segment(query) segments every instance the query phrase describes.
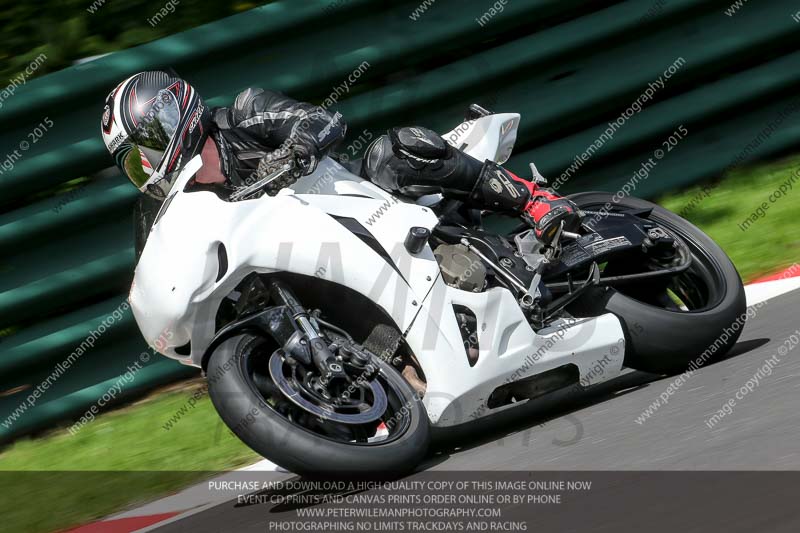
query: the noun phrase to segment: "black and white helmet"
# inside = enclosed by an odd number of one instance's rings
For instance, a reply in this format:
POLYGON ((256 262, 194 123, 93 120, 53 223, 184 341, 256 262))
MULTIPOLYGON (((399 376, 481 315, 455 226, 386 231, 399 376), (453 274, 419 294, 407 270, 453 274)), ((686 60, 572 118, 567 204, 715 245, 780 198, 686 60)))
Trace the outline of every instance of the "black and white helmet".
POLYGON ((165 198, 179 172, 188 161, 201 150, 209 132, 211 113, 195 89, 182 79, 163 71, 148 71, 133 75, 118 85, 107 97, 101 121, 101 131, 106 146, 118 166, 137 188, 153 197, 160 199, 165 198))

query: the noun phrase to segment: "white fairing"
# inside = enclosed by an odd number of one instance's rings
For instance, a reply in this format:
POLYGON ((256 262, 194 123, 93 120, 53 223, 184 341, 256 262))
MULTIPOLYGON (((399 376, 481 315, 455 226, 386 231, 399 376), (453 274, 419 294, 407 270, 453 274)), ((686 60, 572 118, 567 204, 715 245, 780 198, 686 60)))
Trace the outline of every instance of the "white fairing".
MULTIPOLYGON (((209 192, 182 192, 186 183, 203 164, 198 156, 186 166, 155 223, 138 264, 130 298, 136 320, 147 342, 160 353, 197 367, 216 332, 215 318, 220 304, 249 273, 284 271, 319 277, 356 290, 382 308, 396 323, 422 367, 428 386, 424 401, 432 424, 453 425, 495 412, 485 406, 489 394, 499 385, 570 363, 577 367, 584 384, 611 379, 620 373, 624 351, 622 327, 612 314, 589 319, 547 332, 534 332, 525 319, 512 293, 498 287, 479 294, 464 292, 445 285, 430 246, 413 256, 402 245, 412 226, 434 227, 439 221, 430 208, 402 201, 353 174, 329 158, 322 161, 316 171, 275 196, 228 203, 209 192), (477 316, 480 355, 477 364, 470 368, 452 305, 467 305, 477 316), (391 264, 333 217, 354 219, 373 236, 392 259, 391 264), (179 355, 175 350, 191 343, 191 354, 179 355), (227 267, 220 268, 220 255, 226 257, 227 267)), ((515 138, 519 114, 492 115, 464 124, 450 133, 460 145, 467 143, 466 151, 480 159, 507 158, 515 138)))
POLYGON ((489 160, 502 164, 508 160, 515 144, 520 115, 516 113, 501 113, 463 122, 455 128, 442 136, 451 145, 468 153, 480 161, 489 160))

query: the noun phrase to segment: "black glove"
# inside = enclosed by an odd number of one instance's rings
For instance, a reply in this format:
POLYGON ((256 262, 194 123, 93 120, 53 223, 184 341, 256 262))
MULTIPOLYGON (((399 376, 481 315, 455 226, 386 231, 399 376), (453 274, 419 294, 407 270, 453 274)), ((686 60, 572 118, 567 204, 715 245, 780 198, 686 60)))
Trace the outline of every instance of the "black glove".
POLYGON ((259 178, 262 178, 279 170, 293 168, 294 164, 294 158, 291 150, 280 148, 265 154, 259 162, 256 172, 259 178))
POLYGON ((311 173, 316 169, 318 162, 318 158, 314 151, 303 145, 297 143, 286 148, 279 148, 263 156, 259 163, 257 170, 258 175, 262 177, 283 169, 290 169, 290 173, 295 174, 297 178, 311 173))
POLYGON ((259 180, 270 175, 283 170, 284 173, 276 177, 264 186, 265 191, 270 195, 274 195, 280 190, 293 184, 298 179, 313 172, 316 168, 318 159, 314 154, 303 145, 296 144, 285 148, 280 148, 266 154, 259 162, 255 175, 259 180))

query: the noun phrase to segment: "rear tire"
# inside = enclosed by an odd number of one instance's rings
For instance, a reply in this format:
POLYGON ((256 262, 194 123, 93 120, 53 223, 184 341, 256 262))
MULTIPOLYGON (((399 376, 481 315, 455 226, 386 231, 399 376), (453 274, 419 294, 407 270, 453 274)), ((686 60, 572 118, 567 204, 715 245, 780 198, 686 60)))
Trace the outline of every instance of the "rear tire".
POLYGON ((719 296, 713 304, 695 311, 676 311, 641 302, 612 288, 598 288, 581 303, 594 314, 610 312, 619 317, 625 331, 626 341, 625 365, 639 370, 656 373, 669 374, 683 372, 693 362, 695 367, 721 357, 733 347, 742 331, 746 309, 746 298, 741 278, 730 260, 720 246, 698 228, 677 215, 655 204, 641 199, 628 197, 614 203, 611 194, 603 192, 587 192, 570 196, 571 200, 584 209, 609 203, 624 209, 652 209, 650 219, 677 233, 703 260, 718 286, 713 289, 719 296))
POLYGON ((247 445, 261 455, 292 472, 310 477, 393 477, 413 470, 426 454, 429 442, 429 425, 427 413, 413 390, 392 366, 377 358, 382 374, 403 396, 403 403, 408 409, 410 424, 402 435, 384 445, 376 443, 365 445, 341 442, 322 436, 292 422, 272 408, 257 389, 248 371, 250 358, 266 340, 250 335, 240 335, 224 341, 210 357, 207 370, 209 395, 219 415, 230 429, 247 445))

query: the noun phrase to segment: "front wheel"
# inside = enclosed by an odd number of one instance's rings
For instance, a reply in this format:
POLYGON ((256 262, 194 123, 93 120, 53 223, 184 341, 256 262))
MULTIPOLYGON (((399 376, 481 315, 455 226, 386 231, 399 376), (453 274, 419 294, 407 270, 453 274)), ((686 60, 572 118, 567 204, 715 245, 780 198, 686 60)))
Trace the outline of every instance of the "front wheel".
MULTIPOLYGON (((626 332, 625 364, 636 369, 650 372, 671 374, 703 365, 722 356, 732 348, 742 331, 746 309, 746 300, 743 284, 733 264, 720 246, 698 228, 677 215, 651 202, 630 197, 614 202, 611 194, 603 192, 588 192, 573 195, 569 198, 585 211, 600 211, 609 204, 612 212, 653 210, 646 217, 671 233, 685 243, 691 255, 692 263, 688 269, 663 282, 644 283, 616 288, 597 289, 581 303, 593 313, 611 312, 620 319, 626 332)), ((625 271, 631 265, 617 264, 611 259, 605 267, 605 273, 610 270, 625 271)))
MULTIPOLYGON (((222 342, 210 357, 207 370, 209 394, 216 409, 227 426, 250 448, 279 465, 295 473, 311 477, 391 477, 412 471, 425 456, 429 441, 429 424, 427 414, 417 394, 392 366, 375 356, 380 372, 372 383, 383 390, 371 397, 369 391, 348 412, 340 405, 354 405, 351 401, 326 405, 326 397, 313 391, 314 384, 291 373, 271 341, 251 335, 239 335, 222 342), (365 412, 374 414, 365 423, 353 423, 358 415, 365 412), (287 387, 296 387, 297 391, 287 393, 287 387), (382 411, 376 419, 374 408, 382 411)), ((361 393, 355 385, 347 395, 361 393)))

